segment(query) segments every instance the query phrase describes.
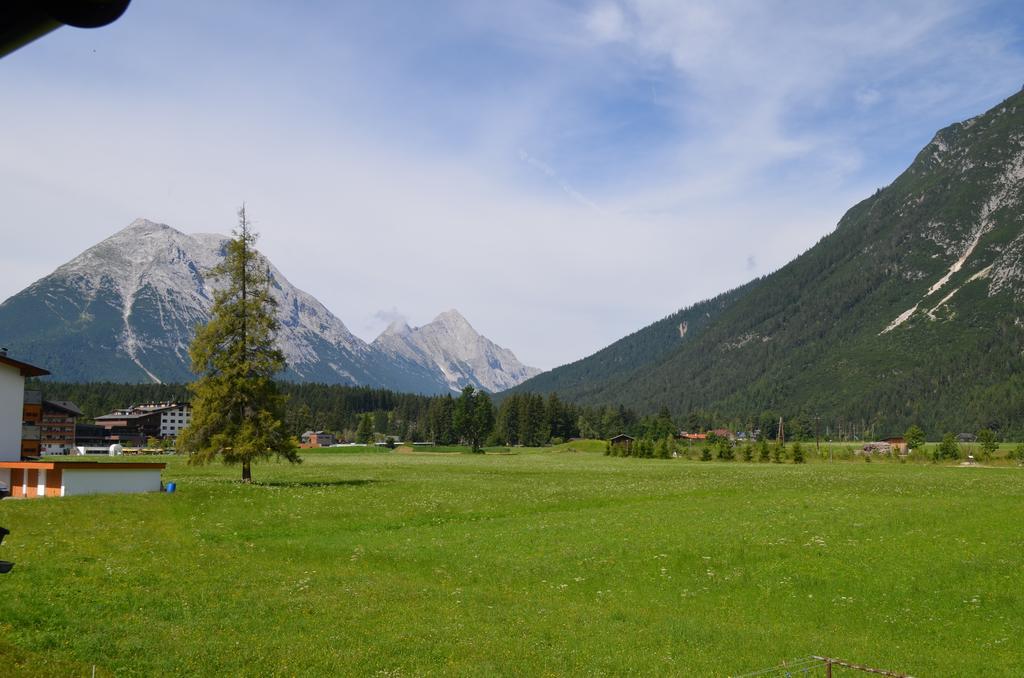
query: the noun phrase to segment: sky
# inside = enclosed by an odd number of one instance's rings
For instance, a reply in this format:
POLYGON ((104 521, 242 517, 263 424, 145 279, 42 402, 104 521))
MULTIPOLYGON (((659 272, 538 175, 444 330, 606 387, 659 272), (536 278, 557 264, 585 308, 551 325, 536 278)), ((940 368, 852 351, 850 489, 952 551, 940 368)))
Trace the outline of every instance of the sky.
POLYGON ((356 334, 369 341, 397 317, 420 326, 448 308, 458 308, 476 329, 535 367, 549 368, 579 359, 666 315, 777 269, 832 231, 846 210, 898 176, 940 127, 985 112, 1024 84, 1024 8, 1017 1, 730 1, 638 0, 475 2, 400 2, 135 0, 118 22, 96 30, 63 28, 0 60, 0 299, 7 298, 140 216, 186 231, 230 233, 243 200, 260 234, 259 246, 293 284, 316 296, 356 334))

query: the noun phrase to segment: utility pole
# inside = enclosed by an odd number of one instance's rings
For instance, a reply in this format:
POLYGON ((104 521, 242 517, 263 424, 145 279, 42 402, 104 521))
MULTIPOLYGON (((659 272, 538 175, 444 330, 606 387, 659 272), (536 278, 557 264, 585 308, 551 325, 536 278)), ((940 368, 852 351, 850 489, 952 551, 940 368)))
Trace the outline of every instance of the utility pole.
POLYGON ((815 432, 816 454, 820 457, 820 453, 819 430, 820 416, 816 414, 815 419, 815 432))

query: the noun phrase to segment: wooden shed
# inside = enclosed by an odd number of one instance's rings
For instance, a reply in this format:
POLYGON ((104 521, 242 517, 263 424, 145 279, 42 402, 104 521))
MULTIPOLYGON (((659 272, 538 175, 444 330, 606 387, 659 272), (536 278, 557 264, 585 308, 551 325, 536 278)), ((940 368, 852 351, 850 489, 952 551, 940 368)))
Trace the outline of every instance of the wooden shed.
POLYGON ((620 434, 611 438, 610 441, 611 445, 616 446, 622 446, 630 449, 635 440, 633 437, 625 434, 620 434))

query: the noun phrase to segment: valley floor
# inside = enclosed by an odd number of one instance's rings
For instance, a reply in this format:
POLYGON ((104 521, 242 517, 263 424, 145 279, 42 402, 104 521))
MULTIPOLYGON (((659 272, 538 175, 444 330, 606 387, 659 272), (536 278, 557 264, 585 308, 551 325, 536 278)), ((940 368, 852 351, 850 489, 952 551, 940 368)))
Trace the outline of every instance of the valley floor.
POLYGON ((735 675, 811 654, 828 655, 920 676, 1022 676, 1024 470, 1012 467, 966 469, 928 464, 866 463, 760 464, 612 458, 570 446, 500 455, 366 452, 310 453, 302 465, 265 464, 254 467, 255 485, 237 484, 238 468, 192 467, 172 456, 163 480, 177 482, 177 493, 0 502, 0 525, 12 530, 0 551, 16 568, 0 578, 0 665, 5 675, 89 675, 184 675, 537 675, 735 675))

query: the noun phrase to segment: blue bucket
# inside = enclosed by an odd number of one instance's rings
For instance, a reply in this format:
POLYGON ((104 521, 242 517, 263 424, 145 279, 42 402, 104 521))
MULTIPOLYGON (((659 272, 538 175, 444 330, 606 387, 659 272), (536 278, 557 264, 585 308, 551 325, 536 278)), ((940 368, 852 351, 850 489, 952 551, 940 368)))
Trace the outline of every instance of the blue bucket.
POLYGON ((167 483, 166 486, 165 490, 167 493, 171 493, 175 492, 176 487, 176 483, 172 481, 167 483))

